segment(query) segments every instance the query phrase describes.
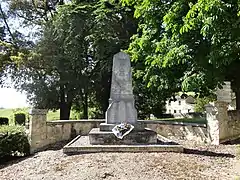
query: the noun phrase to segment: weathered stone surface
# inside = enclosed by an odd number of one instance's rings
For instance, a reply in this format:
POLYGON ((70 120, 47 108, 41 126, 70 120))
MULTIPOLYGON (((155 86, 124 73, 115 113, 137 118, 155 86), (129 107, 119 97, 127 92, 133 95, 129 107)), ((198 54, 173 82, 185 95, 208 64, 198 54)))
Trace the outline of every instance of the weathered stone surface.
POLYGON ((209 138, 211 142, 211 144, 218 145, 221 143, 236 139, 240 137, 240 120, 239 122, 240 117, 238 115, 237 111, 228 111, 228 103, 223 101, 218 101, 213 104, 209 104, 204 107, 206 107, 208 127, 209 138))
MULTIPOLYGON (((112 131, 112 130, 116 125, 117 124, 113 124, 101 123, 100 126, 100 131, 112 131)), ((134 129, 137 130, 143 130, 145 126, 144 125, 144 124, 137 122, 134 124, 134 129)))
MULTIPOLYGON (((37 122, 37 124, 32 124, 30 127, 32 132, 30 135, 32 153, 36 151, 47 145, 55 143, 61 141, 70 139, 75 137, 78 135, 88 135, 92 128, 99 128, 101 123, 104 122, 104 119, 100 120, 62 120, 48 121, 44 120, 44 117, 34 116, 37 119, 33 119, 34 122, 37 122), (39 119, 42 124, 39 127, 39 119)), ((182 140, 190 140, 196 143, 203 143, 207 142, 207 131, 205 125, 199 125, 195 124, 185 123, 180 124, 172 122, 165 122, 151 121, 147 120, 138 122, 144 127, 145 126, 153 130, 158 134, 160 134, 170 139, 175 141, 182 140)), ((236 117, 233 114, 232 117, 236 117)))
POLYGON ((29 114, 32 115, 46 115, 48 111, 49 110, 43 109, 37 109, 33 108, 29 110, 29 114))
POLYGON ((161 135, 170 139, 174 141, 182 141, 180 140, 190 141, 195 144, 203 144, 208 143, 210 142, 208 134, 206 125, 205 124, 187 123, 183 123, 167 121, 162 121, 140 120, 141 123, 145 124, 145 127, 154 130, 159 135, 161 135))
POLYGON ((112 79, 110 97, 109 102, 109 106, 106 112, 106 123, 109 124, 119 124, 124 122, 125 123, 135 124, 137 121, 137 112, 134 105, 134 100, 132 86, 132 76, 131 71, 130 58, 127 54, 123 52, 120 52, 115 55, 114 54, 113 60, 112 79))
POLYGON ((217 118, 217 109, 214 105, 210 104, 206 104, 208 105, 205 105, 206 113, 207 122, 208 124, 207 129, 209 134, 209 138, 211 142, 211 144, 215 145, 219 145, 220 141, 219 140, 219 122, 217 118))
MULTIPOLYGON (((132 84, 132 79, 130 59, 129 55, 123 52, 118 52, 120 53, 115 54, 113 58, 112 78, 111 87, 110 97, 109 102, 109 106, 106 112, 106 122, 101 124, 100 125, 100 129, 96 130, 94 129, 89 133, 90 139, 90 144, 130 144, 139 143, 136 141, 140 140, 140 135, 142 132, 142 139, 150 137, 148 133, 144 134, 145 131, 141 124, 137 122, 137 112, 135 108, 132 84), (122 123, 128 123, 134 126, 134 131, 127 135, 124 140, 117 139, 111 130, 115 127, 114 126, 122 123)), ((150 140, 146 140, 146 145, 151 141, 151 137, 150 140)))
POLYGON ((231 92, 232 94, 231 86, 231 82, 227 81, 223 82, 225 83, 222 87, 222 89, 220 89, 218 88, 216 92, 217 96, 217 101, 221 101, 229 103, 232 101, 231 92))
POLYGON ((100 131, 100 129, 99 128, 95 128, 90 131, 89 136, 91 144, 95 145, 100 144, 110 144, 114 145, 121 144, 129 145, 134 144, 156 144, 157 142, 157 134, 156 132, 149 129, 146 129, 138 131, 135 130, 131 131, 126 137, 125 135, 123 139, 118 139, 114 134, 114 133, 110 131, 104 132, 106 131, 100 131))
POLYGON ((166 142, 167 143, 153 144, 145 144, 123 145, 125 144, 119 145, 91 145, 88 139, 88 136, 80 136, 80 135, 77 137, 69 143, 63 148, 63 152, 67 154, 83 153, 102 152, 183 152, 183 150, 184 150, 182 145, 176 145, 166 142))
POLYGON ((37 149, 42 147, 43 146, 47 144, 46 140, 45 142, 47 136, 46 119, 47 110, 37 109, 31 109, 30 112, 30 122, 29 129, 30 141, 30 145, 31 149, 30 150, 32 153, 36 151, 37 149))

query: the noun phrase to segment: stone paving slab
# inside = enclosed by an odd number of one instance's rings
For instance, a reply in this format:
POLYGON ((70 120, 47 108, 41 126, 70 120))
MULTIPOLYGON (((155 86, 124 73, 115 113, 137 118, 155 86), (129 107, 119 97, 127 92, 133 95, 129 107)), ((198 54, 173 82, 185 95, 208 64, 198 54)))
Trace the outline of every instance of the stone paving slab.
POLYGON ((144 145, 91 145, 89 141, 89 137, 87 136, 83 136, 79 135, 69 143, 65 146, 64 145, 63 151, 65 154, 69 154, 86 153, 105 152, 183 152, 183 145, 173 144, 169 141, 170 142, 164 142, 160 141, 160 142, 156 144, 144 145))

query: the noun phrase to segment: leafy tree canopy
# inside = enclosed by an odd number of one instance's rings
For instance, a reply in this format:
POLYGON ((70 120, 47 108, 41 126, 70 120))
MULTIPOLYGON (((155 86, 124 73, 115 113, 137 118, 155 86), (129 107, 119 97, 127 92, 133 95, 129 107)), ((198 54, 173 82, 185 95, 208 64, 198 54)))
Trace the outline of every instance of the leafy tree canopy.
MULTIPOLYGON (((163 78, 158 76, 158 72, 173 67, 182 67, 183 71, 177 71, 172 74, 175 79, 179 77, 175 74, 182 73, 180 81, 183 90, 199 92, 203 95, 208 93, 225 80, 230 80, 235 91, 239 91, 239 70, 240 64, 239 60, 240 42, 240 23, 239 10, 240 4, 238 0, 225 1, 223 0, 193 0, 187 1, 183 0, 169 1, 162 0, 158 1, 142 0, 144 1, 122 0, 123 5, 128 4, 135 4, 135 17, 139 19, 140 23, 138 29, 140 34, 133 37, 133 41, 129 49, 133 58, 137 61, 144 59, 147 71, 145 77, 148 77, 149 86, 155 77, 163 78), (150 71, 154 67, 158 69, 155 71, 150 71)), ((171 87, 175 84, 169 84, 171 87)))
POLYGON ((104 1, 74 1, 65 5, 57 6, 57 11, 52 18, 45 22, 42 26, 43 31, 42 36, 35 48, 31 50, 23 56, 19 56, 13 57, 21 60, 20 71, 14 72, 15 81, 20 89, 26 90, 30 96, 29 99, 37 106, 43 108, 56 109, 60 107, 60 114, 61 119, 68 119, 69 113, 72 106, 78 110, 83 108, 84 114, 84 118, 87 118, 89 105, 97 107, 102 113, 106 110, 108 103, 111 73, 112 59, 113 55, 121 50, 121 48, 127 48, 130 38, 136 30, 135 20, 134 20, 131 9, 112 3, 107 3, 104 1))

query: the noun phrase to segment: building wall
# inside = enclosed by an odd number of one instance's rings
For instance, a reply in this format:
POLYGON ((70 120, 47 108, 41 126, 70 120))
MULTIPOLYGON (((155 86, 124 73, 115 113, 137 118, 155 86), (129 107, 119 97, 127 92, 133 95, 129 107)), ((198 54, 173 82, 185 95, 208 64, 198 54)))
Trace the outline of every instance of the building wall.
POLYGON ((190 104, 186 103, 186 99, 178 99, 175 101, 171 101, 169 104, 169 101, 166 101, 166 113, 171 114, 186 114, 192 112, 194 112, 194 104, 190 104))

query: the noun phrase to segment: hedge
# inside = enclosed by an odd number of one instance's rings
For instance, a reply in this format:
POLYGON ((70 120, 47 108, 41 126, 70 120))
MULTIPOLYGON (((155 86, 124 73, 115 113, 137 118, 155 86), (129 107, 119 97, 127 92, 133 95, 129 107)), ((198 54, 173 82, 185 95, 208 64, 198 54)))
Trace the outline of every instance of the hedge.
POLYGON ((30 154, 30 147, 27 135, 25 132, 25 128, 21 126, 0 126, 0 158, 11 156, 25 156, 30 154))
POLYGON ((5 117, 0 117, 0 125, 8 125, 9 123, 9 119, 5 117))
POLYGON ((15 124, 21 125, 25 125, 26 117, 25 113, 16 113, 15 112, 14 117, 15 124))

